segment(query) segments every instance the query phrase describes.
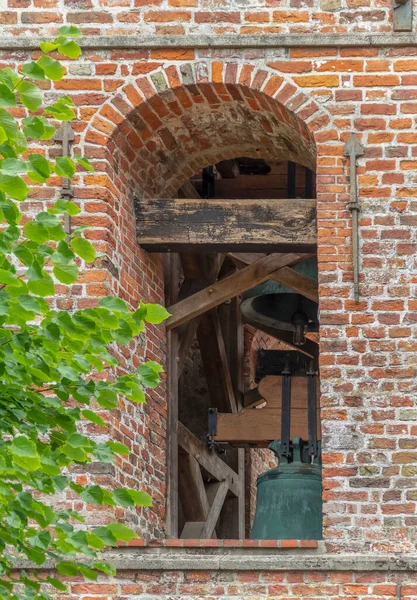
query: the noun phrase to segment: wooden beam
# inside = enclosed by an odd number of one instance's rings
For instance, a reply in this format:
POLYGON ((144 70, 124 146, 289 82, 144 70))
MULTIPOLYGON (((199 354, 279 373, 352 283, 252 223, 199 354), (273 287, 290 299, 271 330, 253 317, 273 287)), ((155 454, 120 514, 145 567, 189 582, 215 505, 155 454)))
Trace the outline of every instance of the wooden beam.
MULTIPOLYGON (((319 299, 318 292, 318 282, 301 274, 289 267, 283 267, 270 275, 270 278, 280 283, 302 295, 318 303, 319 299)), ((226 253, 236 263, 239 269, 260 259, 259 254, 251 253, 234 253, 226 253)))
POLYGON ((210 508, 199 463, 193 456, 182 451, 179 455, 179 491, 182 508, 186 521, 206 521, 210 508))
POLYGON ((178 194, 180 198, 202 199, 195 187, 190 180, 187 180, 181 187, 178 194))
POLYGON ((251 389, 244 394, 243 401, 243 407, 246 409, 255 407, 261 404, 265 403, 265 398, 261 394, 258 386, 251 389))
POLYGON ((178 377, 180 377, 187 357, 190 349, 194 341, 196 334, 200 321, 200 315, 186 324, 186 328, 181 338, 178 354, 178 365, 177 369, 178 373, 178 377))
POLYGON ((211 538, 215 529, 228 492, 228 484, 226 480, 217 484, 217 488, 203 529, 201 537, 203 538, 211 538))
MULTIPOLYGON (((249 444, 255 445, 259 444, 263 447, 275 439, 279 439, 281 434, 281 417, 282 413, 281 409, 271 408, 266 408, 260 409, 251 409, 237 414, 219 413, 218 417, 217 430, 218 434, 216 440, 220 442, 228 442, 236 446, 242 444, 244 445, 249 444)), ((308 431, 307 410, 291 409, 291 439, 295 437, 300 437, 306 441, 308 438, 308 431)), ((319 440, 321 439, 320 416, 319 410, 317 412, 317 435, 319 440)))
POLYGON ((222 332, 218 314, 216 308, 200 317, 200 323, 197 331, 197 335, 209 392, 214 407, 218 408, 224 412, 237 412, 238 408, 237 405, 222 332))
POLYGON ((229 250, 232 245, 235 251, 264 251, 268 248, 277 252, 314 252, 317 244, 316 225, 316 200, 239 200, 193 199, 159 199, 136 202, 137 236, 138 243, 151 252, 172 251, 220 251, 229 250))
POLYGON ((273 254, 266 256, 226 278, 216 283, 169 307, 168 311, 172 314, 166 322, 168 330, 174 328, 234 297, 268 279, 271 273, 284 266, 295 264, 310 257, 310 254, 303 254, 295 253, 293 254, 273 254))
MULTIPOLYGON (((167 334, 167 397, 168 403, 167 426, 167 532, 170 537, 178 538, 178 443, 177 434, 178 412, 178 376, 177 372, 178 336, 178 330, 169 330, 167 334)), ((166 303, 175 302, 178 297, 179 281, 179 264, 178 255, 170 254, 164 258, 165 289, 166 303)))
POLYGON ((289 267, 284 267, 270 274, 270 278, 278 282, 317 303, 319 302, 318 287, 318 282, 311 278, 303 275, 297 272, 293 269, 289 267))
MULTIPOLYGON (((244 444, 258 444, 262 445, 280 437, 282 408, 282 376, 269 376, 260 381, 259 390, 267 403, 264 408, 245 409, 236 415, 232 415, 225 413, 218 413, 216 441, 227 441, 235 445, 244 444)), ((307 391, 308 377, 294 376, 291 380, 291 423, 290 438, 299 437, 303 439, 308 439, 308 414, 307 391)), ((320 399, 319 386, 317 386, 317 437, 321 440, 320 415, 319 401, 320 399)))
POLYGON ((202 442, 180 422, 178 422, 178 442, 180 447, 186 452, 194 457, 205 471, 212 477, 219 482, 223 481, 227 481, 229 489, 233 495, 238 496, 240 487, 239 475, 225 463, 213 452, 208 449, 207 445, 202 442))

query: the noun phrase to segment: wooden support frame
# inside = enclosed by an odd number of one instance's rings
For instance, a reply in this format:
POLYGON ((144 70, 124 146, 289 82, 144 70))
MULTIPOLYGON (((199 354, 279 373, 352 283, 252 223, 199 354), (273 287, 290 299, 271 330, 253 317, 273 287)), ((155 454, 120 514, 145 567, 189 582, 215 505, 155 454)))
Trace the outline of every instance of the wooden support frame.
MULTIPOLYGON (((319 299, 318 292, 318 283, 312 279, 299 273, 290 267, 282 267, 282 268, 270 274, 270 278, 304 296, 318 303, 319 299)), ((231 257, 234 262, 241 268, 253 263, 254 262, 259 259, 259 255, 248 253, 227 253, 227 256, 231 257)))
POLYGON ((188 297, 174 305, 169 306, 168 310, 171 314, 166 323, 168 329, 174 328, 234 297, 268 279, 271 273, 283 267, 295 264, 311 257, 311 254, 292 253, 294 254, 273 254, 266 256, 224 279, 188 297))
POLYGON ((276 252, 314 252, 317 244, 316 223, 316 201, 303 199, 273 200, 244 200, 236 199, 230 200, 202 199, 194 198, 179 198, 157 199, 144 202, 135 201, 138 243, 150 252, 173 251, 181 252, 185 251, 222 252, 233 246, 235 250, 264 251, 273 247, 276 252))

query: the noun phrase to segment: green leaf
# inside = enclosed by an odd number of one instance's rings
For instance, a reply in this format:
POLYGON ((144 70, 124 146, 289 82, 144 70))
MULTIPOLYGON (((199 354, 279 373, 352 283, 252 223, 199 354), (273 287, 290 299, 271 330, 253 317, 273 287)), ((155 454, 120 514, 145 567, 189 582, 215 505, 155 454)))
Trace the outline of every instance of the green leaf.
POLYGON ((22 104, 31 111, 35 111, 41 106, 43 98, 43 94, 41 90, 34 84, 30 82, 23 80, 18 85, 16 89, 19 93, 22 104))
POLYGON ((16 175, 20 173, 27 173, 27 165, 23 160, 15 158, 8 158, 0 162, 0 167, 2 171, 10 175, 16 175))
POLYGON ((162 367, 154 361, 148 361, 138 367, 136 371, 140 376, 141 383, 146 387, 150 388, 154 388, 158 386, 160 381, 159 373, 163 371, 162 367))
POLYGON ((45 80, 45 74, 44 70, 39 63, 31 61, 31 63, 27 63, 22 66, 22 73, 27 77, 37 80, 45 80))
POLYGON ((33 171, 39 175, 46 181, 50 176, 52 172, 52 167, 49 161, 42 155, 37 153, 33 153, 28 155, 28 161, 33 171))
POLYGON ((95 549, 98 550, 103 550, 105 546, 104 542, 100 537, 95 534, 91 532, 87 532, 86 536, 87 542, 90 547, 95 549))
POLYGON ((0 84, 0 106, 8 106, 12 107, 16 106, 16 97, 15 93, 11 90, 4 84, 0 84))
POLYGON ((77 237, 71 240, 70 244, 75 253, 81 258, 87 262, 92 262, 96 257, 96 252, 94 246, 86 239, 81 237, 77 237))
POLYGON ((104 408, 112 409, 117 407, 118 403, 118 399, 117 394, 114 390, 108 389, 103 389, 99 394, 97 398, 98 404, 104 408))
POLYGON ((46 54, 57 49, 58 45, 51 42, 41 42, 40 45, 40 49, 46 54))
POLYGON ((136 533, 132 530, 121 523, 114 522, 107 525, 107 527, 111 532, 118 540, 127 541, 137 537, 136 533))
POLYGON ((57 589, 61 591, 67 591, 67 586, 62 582, 58 579, 53 577, 48 576, 46 579, 47 582, 51 585, 57 589))
POLYGON ((22 285, 20 281, 16 276, 15 274, 10 271, 2 269, 0 269, 0 283, 4 285, 16 286, 18 287, 22 285))
POLYGON ((59 28, 59 32, 61 35, 68 36, 80 36, 81 32, 79 28, 74 25, 70 25, 72 26, 62 26, 59 28))
POLYGON ((118 454, 124 455, 128 455, 129 453, 129 448, 125 445, 119 442, 111 441, 109 441, 105 443, 110 447, 112 451, 118 454))
POLYGON ((66 363, 60 363, 58 366, 58 371, 61 375, 63 377, 70 380, 71 381, 78 381, 79 377, 79 375, 75 369, 70 366, 65 364, 66 363))
POLYGON ((77 575, 79 570, 77 565, 75 563, 67 561, 63 561, 63 562, 58 563, 56 567, 58 572, 62 575, 70 576, 74 576, 77 575))
POLYGON ((79 164, 83 167, 88 171, 90 172, 94 172, 94 167, 93 167, 88 159, 79 155, 75 155, 74 157, 78 164, 79 164))
POLYGON ((71 216, 73 216, 77 215, 80 211, 80 209, 75 203, 65 199, 58 199, 54 205, 54 209, 61 213, 68 214, 71 216))
POLYGON ((131 496, 130 491, 122 488, 112 490, 112 497, 117 505, 127 507, 135 506, 135 502, 131 496))
POLYGON ((40 459, 34 442, 23 436, 16 436, 9 447, 9 451, 15 464, 27 471, 37 471, 40 467, 40 459))
POLYGON ((24 229, 24 234, 28 239, 33 241, 39 244, 43 244, 49 240, 49 233, 47 228, 41 223, 34 221, 28 221, 24 226, 23 231, 24 229))
POLYGON ((111 296, 107 296, 102 298, 99 303, 99 305, 110 310, 115 311, 126 313, 130 311, 125 301, 119 298, 111 296))
POLYGON ((116 575, 116 571, 115 567, 111 564, 106 562, 94 562, 93 565, 94 568, 99 570, 105 573, 106 574, 114 577, 116 575))
POLYGON ((56 131, 55 127, 53 127, 45 117, 33 117, 27 117, 22 120, 24 126, 23 129, 25 136, 35 139, 47 140, 52 138, 56 131))
POLYGON ((61 80, 65 73, 65 69, 60 63, 60 62, 48 56, 44 56, 39 59, 39 64, 43 70, 47 78, 51 80, 57 81, 61 80))
POLYGON ((6 132, 3 127, 0 126, 0 144, 2 144, 8 139, 7 136, 6 132))
POLYGON ((105 421, 96 413, 91 410, 87 409, 85 409, 81 411, 81 413, 85 418, 94 423, 100 426, 105 427, 106 425, 105 421))
POLYGON ((67 121, 71 120, 75 117, 75 113, 62 99, 44 108, 45 114, 50 114, 57 119, 63 121, 67 121))
POLYGON ((104 494, 102 488, 97 485, 93 486, 88 487, 80 493, 80 497, 86 502, 92 504, 101 505, 103 504, 104 494))
POLYGON ((155 324, 160 324, 170 316, 170 313, 162 306, 158 304, 146 304, 146 314, 144 318, 148 323, 155 324))
POLYGON ((71 262, 73 263, 55 265, 53 269, 53 273, 56 278, 62 283, 69 284, 73 283, 77 280, 78 276, 78 268, 75 262, 71 262))
POLYGON ((74 58, 74 59, 78 58, 81 54, 81 49, 79 45, 74 41, 66 40, 63 42, 58 44, 58 52, 69 58, 74 58))
POLYGON ((102 526, 97 528, 93 529, 92 533, 96 535, 107 545, 113 546, 117 546, 117 539, 115 535, 107 527, 102 526))
POLYGON ((153 504, 150 495, 145 492, 141 491, 133 490, 129 490, 129 492, 134 501, 137 506, 146 506, 151 507, 153 504))
POLYGON ((57 175, 71 179, 74 175, 76 169, 74 161, 68 157, 58 157, 56 160, 55 171, 57 175))
POLYGON ((0 189, 12 198, 19 201, 22 201, 26 199, 29 191, 28 187, 22 178, 18 176, 13 176, 6 173, 0 172, 0 189))

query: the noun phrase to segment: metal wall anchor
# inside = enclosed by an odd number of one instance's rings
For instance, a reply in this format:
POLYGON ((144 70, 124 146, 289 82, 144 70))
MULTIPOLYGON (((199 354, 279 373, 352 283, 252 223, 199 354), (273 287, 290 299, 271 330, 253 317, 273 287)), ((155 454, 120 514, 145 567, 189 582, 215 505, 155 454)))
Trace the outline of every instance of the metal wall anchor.
POLYGON ((344 155, 349 156, 350 162, 350 202, 348 206, 352 216, 352 254, 354 282, 354 296, 355 302, 359 302, 359 274, 360 266, 359 243, 359 218, 360 206, 358 198, 357 183, 357 166, 356 162, 358 157, 364 155, 364 149, 355 133, 351 134, 346 143, 344 149, 344 155))

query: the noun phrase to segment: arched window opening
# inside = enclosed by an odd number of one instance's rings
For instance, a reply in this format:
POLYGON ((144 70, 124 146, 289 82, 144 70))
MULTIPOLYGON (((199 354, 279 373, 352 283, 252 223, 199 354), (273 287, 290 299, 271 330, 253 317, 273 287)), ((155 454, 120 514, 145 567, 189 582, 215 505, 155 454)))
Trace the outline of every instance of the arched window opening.
MULTIPOLYGON (((178 413, 178 475, 176 495, 178 537, 186 538, 232 538, 255 537, 271 539, 290 538, 321 538, 320 418, 316 378, 318 371, 318 329, 317 258, 295 242, 288 264, 253 286, 249 278, 244 290, 194 317, 179 326, 175 352, 178 413), (306 481, 300 480, 304 492, 307 484, 312 501, 309 522, 291 521, 290 516, 284 521, 271 513, 275 506, 289 501, 278 497, 282 490, 262 489, 276 470, 277 458, 280 465, 312 471, 306 481), (259 491, 256 503, 257 479, 259 491)), ((306 167, 290 161, 268 161, 262 158, 239 157, 225 160, 201 169, 180 188, 178 196, 220 208, 232 199, 243 205, 256 201, 287 201, 291 199, 305 201, 315 198, 315 173, 306 167)), ((229 240, 219 246, 220 252, 180 251, 175 264, 178 294, 177 303, 205 290, 210 296, 210 288, 274 253, 274 243, 263 252, 246 252, 234 251, 233 230, 229 240)), ((239 228, 239 215, 227 215, 233 228, 239 228)), ((205 208, 194 215, 198 221, 205 208)), ((274 486, 281 484, 281 479, 275 479, 274 486)))

